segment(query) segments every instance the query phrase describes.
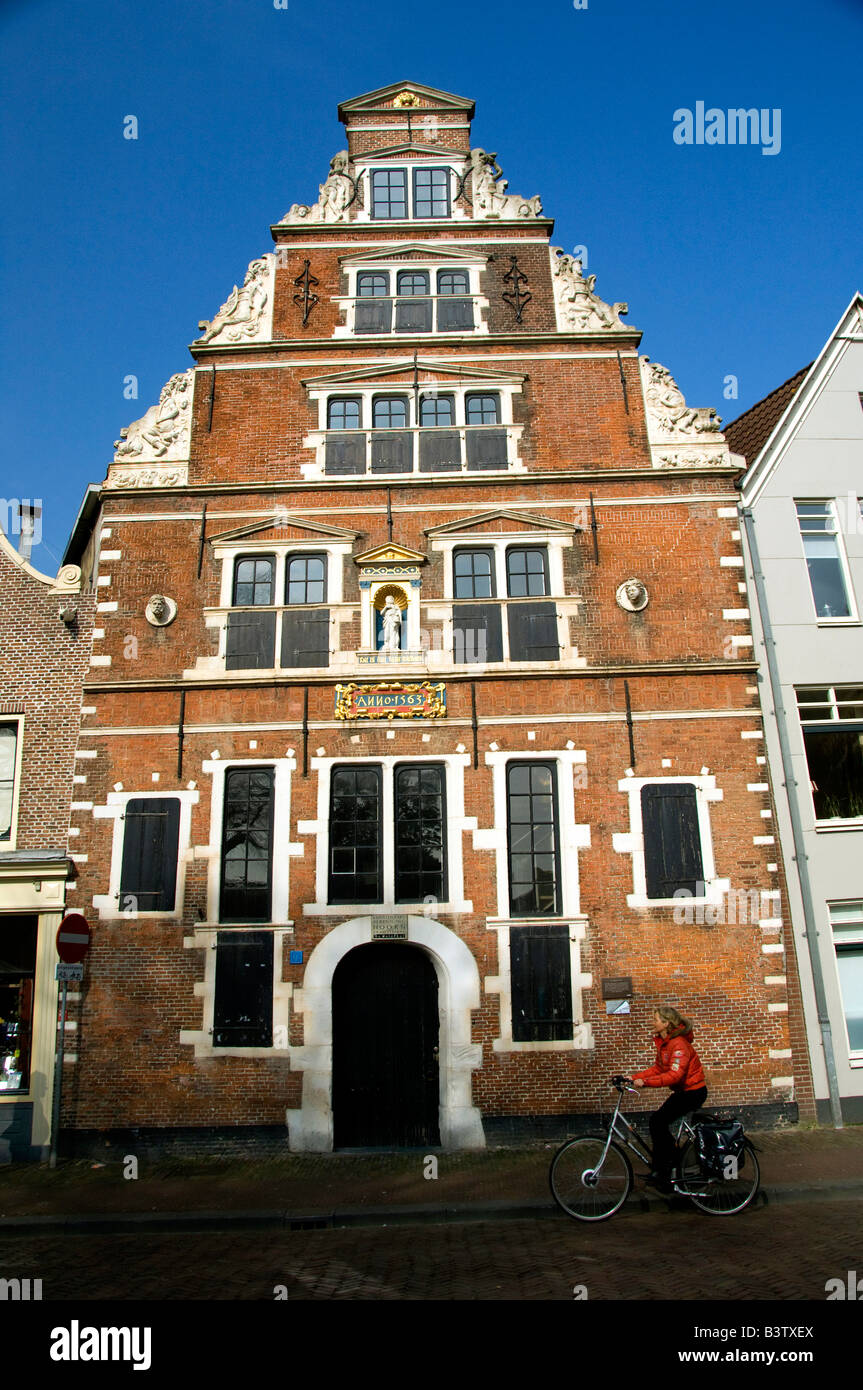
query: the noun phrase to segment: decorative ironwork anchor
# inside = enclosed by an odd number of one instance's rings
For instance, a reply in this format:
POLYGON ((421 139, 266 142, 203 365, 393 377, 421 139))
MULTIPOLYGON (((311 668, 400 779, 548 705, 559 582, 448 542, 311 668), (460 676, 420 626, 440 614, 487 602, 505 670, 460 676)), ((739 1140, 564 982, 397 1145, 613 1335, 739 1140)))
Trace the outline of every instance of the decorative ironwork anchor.
POLYGON ((306 325, 311 311, 319 302, 319 297, 311 291, 310 287, 319 285, 319 280, 310 274, 310 260, 304 259, 304 269, 301 275, 295 278, 293 283, 301 288, 302 292, 293 296, 294 302, 303 307, 302 325, 306 325))
POLYGON ((502 299, 514 309, 516 322, 521 324, 523 311, 527 304, 532 298, 532 294, 527 289, 528 277, 518 269, 516 255, 510 255, 511 270, 503 276, 504 283, 512 283, 512 290, 502 294, 502 299))

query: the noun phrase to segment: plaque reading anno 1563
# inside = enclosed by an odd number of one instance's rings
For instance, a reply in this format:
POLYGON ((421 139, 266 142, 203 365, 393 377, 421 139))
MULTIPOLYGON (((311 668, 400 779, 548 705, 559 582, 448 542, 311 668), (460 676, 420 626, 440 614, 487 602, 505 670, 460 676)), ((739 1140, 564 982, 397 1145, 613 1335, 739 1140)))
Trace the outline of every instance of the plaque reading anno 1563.
POLYGON ((409 684, 394 682, 360 686, 354 683, 335 685, 335 717, 342 720, 409 718, 439 719, 446 716, 446 684, 424 682, 409 684))

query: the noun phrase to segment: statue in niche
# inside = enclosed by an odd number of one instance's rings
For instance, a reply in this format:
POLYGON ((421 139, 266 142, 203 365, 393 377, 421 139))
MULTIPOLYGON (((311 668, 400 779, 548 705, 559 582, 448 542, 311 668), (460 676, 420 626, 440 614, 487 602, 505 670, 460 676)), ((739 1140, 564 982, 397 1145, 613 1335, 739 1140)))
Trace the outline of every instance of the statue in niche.
POLYGON ((203 336, 197 340, 200 344, 205 344, 221 336, 226 342, 234 342, 255 337, 261 324, 268 298, 265 286, 268 268, 268 256, 252 261, 248 269, 241 289, 235 285, 231 294, 212 322, 206 326, 203 336))
POLYGON ((381 646, 384 652, 395 652, 401 650, 401 638, 402 616, 401 611, 392 594, 388 594, 381 615, 383 633, 381 646))
POLYGON ((471 151, 472 189, 472 200, 474 216, 484 218, 513 217, 537 217, 543 215, 539 194, 527 200, 520 195, 507 193, 508 182, 503 176, 495 154, 476 149, 471 151))

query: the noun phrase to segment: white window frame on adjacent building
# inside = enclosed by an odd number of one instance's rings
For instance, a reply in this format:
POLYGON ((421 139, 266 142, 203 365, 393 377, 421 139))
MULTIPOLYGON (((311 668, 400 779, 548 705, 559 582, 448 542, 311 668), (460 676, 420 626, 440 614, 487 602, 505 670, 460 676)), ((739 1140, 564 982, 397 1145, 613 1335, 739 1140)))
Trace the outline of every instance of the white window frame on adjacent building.
MULTIPOLYGON (((841 734, 863 736, 863 701, 858 697, 863 686, 863 681, 860 685, 802 686, 795 688, 803 754, 808 776, 816 830, 849 829, 863 826, 863 811, 849 816, 818 816, 815 803, 815 786, 806 743, 806 733, 841 734), (817 692, 824 692, 824 699, 801 700, 801 695, 811 695, 817 692), (849 695, 853 698, 843 699, 843 695, 849 695), (824 710, 830 711, 825 719, 824 710)), ((863 785, 861 785, 861 807, 863 807, 863 785)))
POLYGON ((807 566, 807 577, 817 624, 829 626, 858 625, 860 621, 845 546, 839 521, 837 505, 835 499, 795 498, 795 513, 805 561, 807 566), (841 577, 846 601, 849 611, 847 615, 827 616, 819 614, 813 577, 809 567, 810 556, 806 552, 807 536, 813 540, 833 541, 835 548, 835 557, 841 577), (825 511, 822 518, 801 516, 800 508, 824 507, 825 511), (816 523, 822 519, 826 525, 819 527, 816 523), (810 524, 805 526, 807 519, 810 524))
POLYGON ((15 743, 12 772, 11 787, 10 826, 8 838, 0 840, 0 854, 16 849, 23 754, 24 730, 24 715, 0 714, 0 728, 15 729, 15 743))
POLYGON ((618 790, 628 795, 630 831, 622 833, 613 833, 613 851, 632 856, 633 872, 633 892, 627 895, 627 906, 631 908, 648 908, 681 907, 681 898, 650 898, 647 893, 647 880, 641 791, 645 786, 662 785, 689 785, 695 788, 705 894, 685 898, 685 902, 720 905, 730 890, 730 880, 717 877, 713 847, 709 804, 723 799, 724 794, 717 786, 713 774, 674 778, 626 776, 618 781, 618 790))
POLYGON ((848 1026, 848 1016, 839 967, 840 951, 850 948, 861 957, 861 969, 863 969, 863 902, 862 901, 831 902, 827 904, 834 948, 836 976, 836 986, 842 1009, 846 1041, 849 1051, 849 1059, 852 1067, 863 1067, 863 1045, 852 1049, 848 1026), (842 938, 837 941, 837 933, 842 938))

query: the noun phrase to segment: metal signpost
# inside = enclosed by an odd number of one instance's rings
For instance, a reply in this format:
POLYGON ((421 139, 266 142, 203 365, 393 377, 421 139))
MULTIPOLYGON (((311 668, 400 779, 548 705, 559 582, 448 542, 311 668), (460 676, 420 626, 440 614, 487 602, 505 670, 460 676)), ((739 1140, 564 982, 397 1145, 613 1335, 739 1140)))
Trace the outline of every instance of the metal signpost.
POLYGON ((83 980, 83 961, 90 946, 90 928, 85 918, 79 913, 68 913, 58 928, 56 942, 59 961, 56 967, 56 978, 62 985, 62 993, 59 1028, 59 1038, 56 1049, 51 1134, 51 1143, 49 1164, 51 1168, 56 1167, 57 1147, 60 1113, 62 1074, 64 1051, 68 984, 70 980, 78 982, 83 980))

